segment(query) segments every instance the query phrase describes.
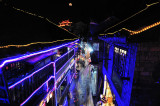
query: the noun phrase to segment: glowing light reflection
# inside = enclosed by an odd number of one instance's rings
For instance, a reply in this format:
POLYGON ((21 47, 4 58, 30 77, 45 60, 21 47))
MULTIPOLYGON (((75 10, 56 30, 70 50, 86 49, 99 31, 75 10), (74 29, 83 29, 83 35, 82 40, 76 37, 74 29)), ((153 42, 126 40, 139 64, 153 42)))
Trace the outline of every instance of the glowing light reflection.
POLYGON ((70 44, 71 43, 79 41, 79 38, 78 40, 68 43, 64 44, 60 46, 59 46, 49 49, 38 52, 37 52, 30 54, 19 57, 11 59, 6 60, 0 65, 0 69, 1 68, 7 63, 18 61, 29 57, 43 53, 44 53, 57 49, 61 48, 70 44))

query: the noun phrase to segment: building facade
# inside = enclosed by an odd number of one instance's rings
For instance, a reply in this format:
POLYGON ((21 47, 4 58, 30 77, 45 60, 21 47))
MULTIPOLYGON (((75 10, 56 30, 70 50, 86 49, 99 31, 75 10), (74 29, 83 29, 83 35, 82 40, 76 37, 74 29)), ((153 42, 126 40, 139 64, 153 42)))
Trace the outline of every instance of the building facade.
POLYGON ((159 2, 152 4, 147 6, 142 12, 135 16, 118 24, 111 28, 108 28, 104 33, 99 35, 99 38, 103 44, 103 51, 104 49, 103 58, 103 74, 107 76, 107 80, 109 84, 115 99, 114 104, 120 106, 156 106, 160 104, 159 99, 160 94, 159 93, 160 84, 159 86, 160 76, 159 72, 160 50, 160 42, 159 38, 160 30, 159 32, 160 24, 160 18, 153 18, 157 12, 157 9, 159 9, 159 2), (137 23, 138 25, 133 24, 137 23), (152 13, 154 10, 154 14, 152 13))
POLYGON ((65 93, 67 92, 67 88, 70 84, 72 81, 75 71, 75 53, 76 49, 75 47, 78 42, 78 40, 73 41, 68 43, 64 43, 56 47, 51 47, 53 48, 46 49, 28 54, 24 54, 19 56, 14 56, 2 59, 1 61, 0 70, 0 103, 4 104, 17 105, 31 105, 29 104, 42 106, 46 105, 53 106, 57 106, 61 101, 62 105, 65 101, 65 93))

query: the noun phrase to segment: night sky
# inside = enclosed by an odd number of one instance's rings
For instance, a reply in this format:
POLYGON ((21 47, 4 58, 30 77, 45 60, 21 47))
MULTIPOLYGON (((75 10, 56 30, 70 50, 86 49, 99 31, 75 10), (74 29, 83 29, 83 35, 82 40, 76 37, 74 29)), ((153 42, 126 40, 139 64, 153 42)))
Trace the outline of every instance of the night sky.
POLYGON ((36 0, 3 0, 6 2, 10 5, 26 10, 30 12, 38 14, 49 18, 56 23, 58 23, 63 20, 68 19, 69 19, 72 21, 82 21, 87 22, 91 20, 98 22, 100 22, 104 20, 108 17, 111 16, 115 16, 121 20, 131 15, 144 8, 145 6, 145 4, 149 4, 155 2, 156 0, 112 0, 88 0, 42 0, 44 1, 36 0), (71 7, 70 8, 68 4, 71 2, 74 5, 71 7))
MULTIPOLYGON (((131 15, 145 8, 146 4, 150 4, 156 1, 157 0, 123 0, 119 1, 115 0, 101 0, 97 1, 85 0, 45 0, 41 1, 37 0, 2 0, 0 12, 2 12, 2 14, 0 14, 1 19, 0 22, 2 27, 0 33, 1 34, 3 39, 2 40, 1 44, 5 45, 5 42, 12 44, 16 41, 20 43, 30 42, 41 41, 47 41, 59 39, 59 38, 55 35, 60 33, 56 32, 52 30, 56 30, 58 28, 52 28, 56 26, 50 25, 46 20, 39 18, 36 16, 31 15, 18 11, 12 8, 14 7, 42 16, 48 19, 57 24, 62 21, 68 19, 74 23, 81 21, 82 21, 89 24, 90 21, 94 21, 99 23, 111 16, 114 16, 120 20, 122 20, 131 15), (71 8, 69 5, 70 1, 73 5, 71 8)), ((61 36, 67 35, 63 33, 61 36)), ((65 37, 60 37, 63 38, 65 37)))

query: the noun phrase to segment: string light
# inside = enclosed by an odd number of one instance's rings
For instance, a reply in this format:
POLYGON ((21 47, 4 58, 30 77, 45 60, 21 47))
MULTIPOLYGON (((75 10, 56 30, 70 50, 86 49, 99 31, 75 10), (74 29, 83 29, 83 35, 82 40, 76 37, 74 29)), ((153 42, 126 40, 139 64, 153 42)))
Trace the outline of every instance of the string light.
POLYGON ((28 58, 29 57, 34 56, 39 54, 48 52, 54 50, 61 48, 68 45, 69 44, 74 43, 80 40, 75 40, 75 41, 61 45, 56 47, 45 50, 39 51, 40 52, 36 52, 29 54, 25 54, 27 55, 20 56, 16 58, 14 58, 8 59, 4 61, 0 64, 0 68, 1 68, 6 64, 8 63, 17 61, 28 58))
POLYGON ((60 27, 56 24, 47 18, 44 17, 36 14, 34 14, 30 12, 28 12, 24 10, 14 7, 11 7, 16 10, 30 15, 35 16, 39 18, 44 19, 48 22, 64 30, 73 35, 77 37, 78 38, 68 39, 58 40, 50 42, 33 42, 28 44, 22 45, 12 45, 0 46, 0 48, 4 48, 15 47, 19 48, 20 47, 24 47, 29 46, 35 44, 48 44, 57 42, 61 41, 72 40, 79 39, 79 37, 73 33, 61 27, 60 27))
POLYGON ((157 26, 160 25, 160 21, 157 22, 151 25, 145 27, 139 30, 134 31, 124 28, 121 29, 112 33, 102 34, 98 34, 101 35, 109 35, 114 34, 120 31, 125 30, 129 32, 131 36, 132 35, 133 35, 141 33, 147 30, 157 26))
MULTIPOLYGON (((131 33, 129 34, 132 35, 137 34, 149 29, 158 25, 159 25, 159 22, 158 22, 156 23, 155 23, 142 29, 138 31, 133 31, 126 28, 121 28, 121 29, 116 31, 112 33, 103 34, 99 34, 99 35, 103 35, 114 34, 120 31, 125 30, 131 33)), ((160 2, 154 2, 156 3, 148 4, 150 5, 146 4, 146 8, 145 8, 142 10, 129 17, 122 21, 116 24, 111 27, 110 27, 103 32, 105 32, 114 27, 124 22, 133 17, 142 12, 146 10, 151 6, 158 4, 160 2)))
POLYGON ((33 42, 28 44, 22 45, 12 45, 0 46, 0 48, 4 48, 15 47, 20 48, 21 47, 25 47, 35 44, 48 44, 57 42, 61 41, 72 40, 78 39, 79 38, 75 38, 71 39, 68 39, 58 40, 50 42, 33 42))
POLYGON ((42 16, 40 16, 36 14, 30 13, 32 12, 25 11, 21 9, 14 7, 12 8, 18 11, 20 11, 33 16, 37 16, 39 18, 45 19, 45 20, 54 25, 62 29, 75 36, 79 38, 78 36, 71 32, 59 26, 47 18, 46 18, 42 16))
POLYGON ((140 30, 130 32, 130 35, 138 34, 152 28, 156 26, 160 25, 160 21, 158 22, 157 22, 151 25, 147 26, 144 28, 140 30))

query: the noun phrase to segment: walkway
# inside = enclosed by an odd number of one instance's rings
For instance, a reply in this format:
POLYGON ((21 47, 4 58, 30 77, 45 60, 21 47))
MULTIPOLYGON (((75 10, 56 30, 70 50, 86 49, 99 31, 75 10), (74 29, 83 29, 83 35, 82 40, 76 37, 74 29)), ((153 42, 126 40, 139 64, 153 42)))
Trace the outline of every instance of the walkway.
POLYGON ((92 74, 90 70, 90 67, 87 63, 86 66, 82 67, 82 65, 79 67, 81 68, 79 74, 78 73, 78 78, 73 80, 72 84, 71 85, 69 90, 71 94, 70 105, 71 106, 94 106, 93 102, 92 93, 92 88, 93 90, 92 85, 93 87, 92 82, 93 82, 92 79, 92 74))

